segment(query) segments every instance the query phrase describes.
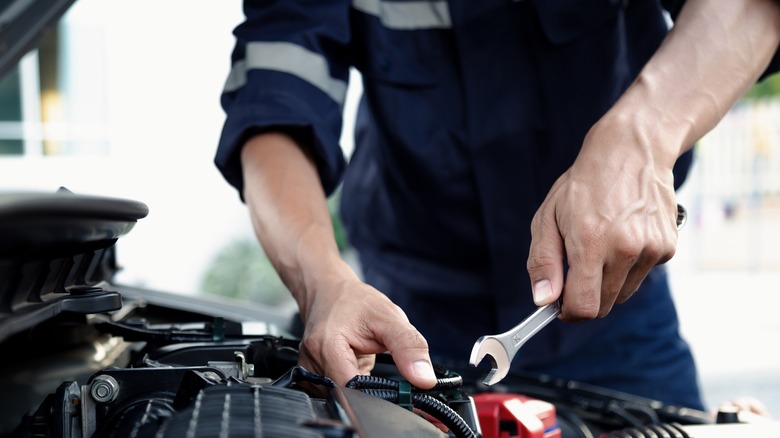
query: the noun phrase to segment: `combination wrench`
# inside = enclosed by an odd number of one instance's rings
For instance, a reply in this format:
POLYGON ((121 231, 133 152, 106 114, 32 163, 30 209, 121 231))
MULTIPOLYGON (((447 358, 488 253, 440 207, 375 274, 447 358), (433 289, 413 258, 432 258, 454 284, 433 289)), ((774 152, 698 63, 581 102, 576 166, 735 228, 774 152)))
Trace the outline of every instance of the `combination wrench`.
MULTIPOLYGON (((509 371, 511 362, 519 349, 533 336, 552 321, 556 319, 561 311, 561 299, 555 302, 541 307, 516 326, 508 331, 497 335, 488 335, 480 337, 473 346, 469 362, 471 366, 476 367, 487 355, 491 361, 492 369, 483 381, 485 385, 492 386, 506 377, 509 371)), ((676 222, 678 230, 682 228, 687 219, 687 213, 683 205, 677 204, 677 215, 676 222)))

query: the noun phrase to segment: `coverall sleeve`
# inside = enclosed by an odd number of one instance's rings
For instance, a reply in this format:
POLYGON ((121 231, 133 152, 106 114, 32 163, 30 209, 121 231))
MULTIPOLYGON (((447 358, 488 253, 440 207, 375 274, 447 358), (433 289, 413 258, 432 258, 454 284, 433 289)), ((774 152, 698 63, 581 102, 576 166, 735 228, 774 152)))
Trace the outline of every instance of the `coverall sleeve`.
POLYGON ((216 165, 226 180, 242 194, 243 184, 240 161, 240 150, 251 136, 263 131, 280 129, 305 138, 314 156, 323 187, 329 195, 339 183, 346 165, 343 153, 338 142, 342 123, 342 108, 346 93, 350 62, 349 58, 350 28, 349 24, 350 0, 327 1, 319 0, 244 0, 245 21, 234 29, 236 43, 232 56, 232 67, 221 96, 221 103, 226 116, 215 160, 216 165))

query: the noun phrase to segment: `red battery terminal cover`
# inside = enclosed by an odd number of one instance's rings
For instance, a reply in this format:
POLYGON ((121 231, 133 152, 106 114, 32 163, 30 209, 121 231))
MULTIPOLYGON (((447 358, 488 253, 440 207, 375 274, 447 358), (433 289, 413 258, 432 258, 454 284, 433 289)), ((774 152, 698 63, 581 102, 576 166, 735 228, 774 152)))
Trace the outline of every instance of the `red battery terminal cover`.
POLYGON ((481 393, 473 396, 475 403, 483 438, 561 438, 561 431, 557 423, 555 407, 551 403, 516 394, 496 393, 481 393))

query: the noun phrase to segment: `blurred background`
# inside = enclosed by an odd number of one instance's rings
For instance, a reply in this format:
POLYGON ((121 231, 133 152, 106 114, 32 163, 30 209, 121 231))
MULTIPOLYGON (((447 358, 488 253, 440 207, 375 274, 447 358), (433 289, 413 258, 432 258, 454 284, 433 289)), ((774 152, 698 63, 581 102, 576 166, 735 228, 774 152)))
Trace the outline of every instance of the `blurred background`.
MULTIPOLYGON (((14 71, 0 79, 0 190, 53 191, 62 186, 80 194, 130 198, 147 203, 151 212, 117 245, 119 261, 124 267, 117 280, 125 284, 186 294, 207 294, 262 303, 292 315, 295 306, 256 242, 247 215, 235 191, 224 182, 212 162, 224 116, 219 105, 220 92, 229 71, 233 29, 242 19, 240 0, 99 1, 79 0, 38 50, 26 56, 14 71)), ((742 396, 756 396, 780 419, 780 294, 780 74, 756 86, 697 147, 693 170, 678 199, 689 211, 689 221, 681 232, 677 254, 668 264, 684 335, 692 345, 699 364, 705 399, 712 406, 742 396)), ((352 115, 361 92, 358 73, 353 73, 346 106, 342 143, 346 157, 352 152, 352 115)), ((330 200, 340 245, 346 258, 354 259, 337 221, 337 194, 330 200)))

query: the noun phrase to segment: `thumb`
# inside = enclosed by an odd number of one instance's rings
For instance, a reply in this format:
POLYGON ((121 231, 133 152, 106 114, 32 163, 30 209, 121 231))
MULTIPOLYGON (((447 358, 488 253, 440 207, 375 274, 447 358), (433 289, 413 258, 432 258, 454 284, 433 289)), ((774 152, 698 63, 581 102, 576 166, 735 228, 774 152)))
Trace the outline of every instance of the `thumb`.
POLYGON ((555 218, 552 214, 552 209, 546 209, 547 213, 540 208, 532 222, 531 231, 532 236, 527 265, 527 269, 531 280, 534 301, 537 306, 541 306, 552 303, 560 297, 564 285, 563 263, 565 252, 563 239, 559 232, 555 218))
POLYGON ((382 341, 392 356, 401 375, 417 388, 429 389, 436 385, 436 378, 430 358, 427 341, 410 323, 400 324, 395 323, 380 327, 382 341))

